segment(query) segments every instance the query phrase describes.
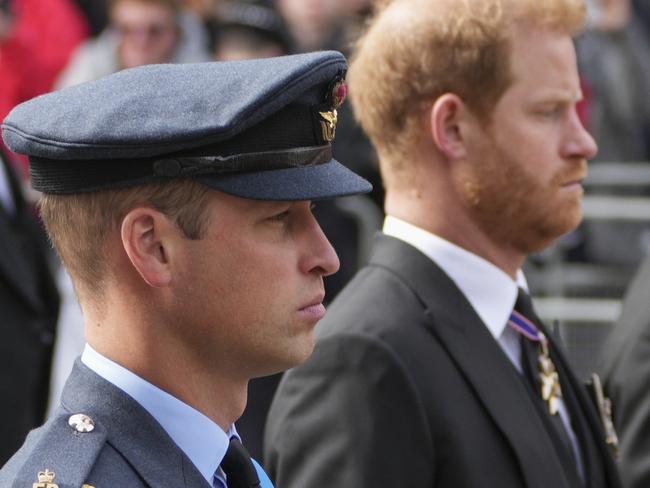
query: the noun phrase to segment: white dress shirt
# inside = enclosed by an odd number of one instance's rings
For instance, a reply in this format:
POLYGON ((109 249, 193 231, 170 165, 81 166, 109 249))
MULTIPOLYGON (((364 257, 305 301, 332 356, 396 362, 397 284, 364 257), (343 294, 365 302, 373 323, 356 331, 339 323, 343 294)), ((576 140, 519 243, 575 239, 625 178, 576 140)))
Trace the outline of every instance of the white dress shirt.
MULTIPOLYGON (((486 327, 518 371, 522 374, 521 355, 521 346, 519 340, 519 333, 506 325, 516 302, 519 286, 528 291, 527 283, 522 271, 518 269, 516 281, 498 267, 486 260, 442 238, 400 219, 389 215, 385 220, 383 228, 384 234, 401 240, 413 246, 437 264, 456 285, 467 299, 486 327)), ((580 476, 584 481, 584 473, 582 459, 575 434, 571 426, 568 411, 561 398, 559 404, 559 414, 572 444, 578 464, 577 468, 580 476)))
POLYGON ((226 453, 232 436, 239 437, 233 424, 227 434, 215 423, 197 410, 138 376, 132 372, 107 358, 93 349, 90 345, 86 344, 81 359, 84 364, 103 378, 122 390, 130 396, 152 415, 197 468, 211 486, 225 486, 225 476, 220 467, 221 462, 226 453))

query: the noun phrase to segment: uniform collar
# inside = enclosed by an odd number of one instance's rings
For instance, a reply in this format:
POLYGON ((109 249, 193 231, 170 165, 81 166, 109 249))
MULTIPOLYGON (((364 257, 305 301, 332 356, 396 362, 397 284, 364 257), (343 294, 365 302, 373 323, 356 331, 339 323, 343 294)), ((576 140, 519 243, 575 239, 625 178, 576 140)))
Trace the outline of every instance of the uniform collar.
POLYGON ((81 360, 91 370, 129 395, 154 417, 171 438, 192 462, 212 487, 214 477, 228 448, 230 437, 234 436, 239 437, 233 424, 227 434, 215 423, 197 410, 143 379, 132 372, 107 358, 93 349, 90 345, 86 344, 81 360))
POLYGON ((516 282, 502 270, 486 260, 440 237, 393 216, 386 216, 383 228, 384 234, 401 240, 411 245, 435 262, 456 285, 467 299, 493 337, 498 340, 503 333, 517 297, 519 287, 528 288, 523 272, 518 269, 516 282))

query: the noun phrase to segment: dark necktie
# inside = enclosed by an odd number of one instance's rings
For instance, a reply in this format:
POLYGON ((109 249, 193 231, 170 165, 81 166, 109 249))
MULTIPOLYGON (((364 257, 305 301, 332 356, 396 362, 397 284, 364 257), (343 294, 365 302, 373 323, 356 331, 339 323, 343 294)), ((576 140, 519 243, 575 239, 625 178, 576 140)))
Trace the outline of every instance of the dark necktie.
POLYGON ((541 329, 541 321, 535 313, 530 297, 524 290, 520 288, 514 311, 508 324, 520 333, 520 339, 522 355, 522 368, 525 378, 532 388, 534 399, 541 408, 546 423, 552 425, 553 431, 553 437, 561 443, 562 448, 572 461, 574 467, 578 468, 573 446, 563 422, 558 412, 558 402, 562 397, 562 393, 558 373, 551 359, 549 348, 550 344, 541 329))
POLYGON ((224 458, 221 463, 221 467, 226 475, 226 480, 228 488, 256 488, 260 487, 260 481, 250 456, 246 449, 236 437, 232 437, 230 441, 229 447, 224 458))

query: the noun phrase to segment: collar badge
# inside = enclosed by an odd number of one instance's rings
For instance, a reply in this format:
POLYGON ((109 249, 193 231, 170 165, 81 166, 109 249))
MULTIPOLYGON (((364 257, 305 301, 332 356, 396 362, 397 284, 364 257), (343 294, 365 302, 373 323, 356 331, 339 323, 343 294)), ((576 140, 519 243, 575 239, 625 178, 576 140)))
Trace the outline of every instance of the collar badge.
POLYGON ((55 473, 48 470, 50 469, 45 469, 45 471, 41 471, 37 473, 38 481, 39 482, 33 483, 33 488, 59 488, 57 484, 54 483, 55 473))

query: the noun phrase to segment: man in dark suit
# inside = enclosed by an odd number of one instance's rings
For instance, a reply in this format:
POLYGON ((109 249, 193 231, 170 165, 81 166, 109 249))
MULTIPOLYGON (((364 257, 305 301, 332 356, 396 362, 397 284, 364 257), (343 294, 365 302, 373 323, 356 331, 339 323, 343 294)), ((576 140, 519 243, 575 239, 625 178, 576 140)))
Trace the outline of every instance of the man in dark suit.
POLYGON ((650 466, 648 462, 650 455, 650 396, 648 386, 650 382, 650 310, 648 303, 650 284, 650 256, 645 258, 637 274, 629 287, 624 300, 621 315, 604 347, 602 372, 605 389, 613 404, 613 419, 620 441, 620 462, 621 476, 627 488, 644 488, 650 485, 650 466))
POLYGON ((53 341, 59 306, 59 298, 48 262, 49 252, 45 235, 35 217, 32 208, 25 201, 17 178, 0 149, 0 335, 0 398, 0 465, 5 463, 23 442, 28 432, 43 421, 46 407, 53 341))
POLYGON ((386 190, 386 222, 369 263, 336 298, 326 318, 317 326, 317 346, 310 360, 285 374, 271 408, 266 430, 265 463, 277 485, 284 488, 355 487, 546 488, 615 487, 620 483, 594 408, 558 346, 534 312, 520 268, 529 253, 541 250, 580 223, 586 161, 596 153, 596 144, 583 127, 575 111, 581 95, 572 37, 584 21, 584 6, 580 1, 497 0, 457 1, 403 0, 383 3, 357 47, 349 75, 351 95, 356 114, 377 149, 386 190))
POLYGON ((346 59, 333 51, 258 60, 217 63, 148 65, 39 97, 16 107, 2 124, 4 142, 15 151, 29 156, 32 185, 42 192, 41 214, 49 235, 73 281, 84 316, 87 343, 64 388, 61 404, 44 426, 32 431, 21 448, 0 471, 0 486, 250 488, 269 488, 272 483, 243 447, 234 424, 246 406, 248 380, 287 369, 307 358, 314 346, 314 325, 325 314, 323 277, 338 270, 339 260, 313 215, 311 201, 371 191, 372 185, 333 159, 331 145, 335 132, 338 108, 345 97, 346 59))

